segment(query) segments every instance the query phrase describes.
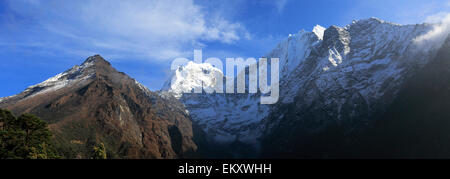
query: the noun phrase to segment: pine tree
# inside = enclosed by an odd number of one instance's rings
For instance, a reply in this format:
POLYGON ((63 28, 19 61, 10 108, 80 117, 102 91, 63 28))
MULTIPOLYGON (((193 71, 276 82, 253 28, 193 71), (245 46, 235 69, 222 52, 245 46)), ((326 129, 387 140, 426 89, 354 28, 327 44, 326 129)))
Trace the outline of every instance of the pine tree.
POLYGON ((48 128, 48 124, 35 116, 30 114, 21 115, 19 118, 15 118, 11 112, 6 110, 0 109, 0 158, 44 159, 53 158, 58 158, 53 146, 52 139, 52 134, 48 128))
POLYGON ((92 160, 93 159, 107 159, 106 149, 104 145, 104 143, 102 143, 95 145, 93 148, 92 160))

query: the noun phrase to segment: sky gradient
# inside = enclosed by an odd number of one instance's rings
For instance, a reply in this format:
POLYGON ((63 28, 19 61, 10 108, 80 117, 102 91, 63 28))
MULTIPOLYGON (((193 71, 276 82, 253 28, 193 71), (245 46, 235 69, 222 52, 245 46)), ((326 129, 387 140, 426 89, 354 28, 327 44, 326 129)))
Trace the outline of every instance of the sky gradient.
POLYGON ((130 1, 118 0, 1 0, 0 5, 0 78, 1 82, 0 97, 10 96, 19 93, 29 86, 39 83, 74 66, 81 64, 88 56, 99 54, 112 63, 115 68, 128 74, 153 90, 158 90, 168 77, 171 61, 178 56, 192 59, 193 49, 202 49, 204 58, 213 56, 218 58, 233 57, 259 57, 265 55, 280 41, 288 36, 303 29, 309 31, 317 24, 326 27, 333 25, 344 26, 354 20, 374 17, 401 24, 410 24, 428 22, 436 22, 450 12, 450 0, 400 0, 392 1, 370 0, 318 0, 312 1, 290 0, 229 0, 217 1, 195 0, 134 0, 130 1))

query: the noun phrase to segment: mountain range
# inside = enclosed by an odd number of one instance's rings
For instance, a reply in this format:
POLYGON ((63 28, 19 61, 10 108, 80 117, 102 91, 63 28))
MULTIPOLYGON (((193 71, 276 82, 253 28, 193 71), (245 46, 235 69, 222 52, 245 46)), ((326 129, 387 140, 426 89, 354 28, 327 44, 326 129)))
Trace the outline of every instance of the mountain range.
MULTIPOLYGON (((447 31, 443 38, 432 41, 422 40, 435 28, 437 24, 400 25, 373 18, 354 21, 345 27, 332 26, 327 28, 316 26, 311 32, 301 31, 286 38, 264 57, 280 59, 280 99, 275 105, 264 105, 259 103, 261 94, 183 93, 198 87, 213 87, 217 74, 223 72, 209 64, 190 63, 175 70, 160 91, 153 92, 127 75, 116 70, 99 55, 89 57, 85 62, 30 88, 17 95, 0 99, 0 108, 7 108, 17 114, 32 113, 48 122, 65 156, 69 158, 86 158, 89 147, 99 142, 105 143, 109 156, 116 158, 288 158, 450 158, 450 134, 446 128, 449 124, 448 105, 450 91, 450 39, 447 31)), ((249 73, 245 70, 239 73, 249 73)))

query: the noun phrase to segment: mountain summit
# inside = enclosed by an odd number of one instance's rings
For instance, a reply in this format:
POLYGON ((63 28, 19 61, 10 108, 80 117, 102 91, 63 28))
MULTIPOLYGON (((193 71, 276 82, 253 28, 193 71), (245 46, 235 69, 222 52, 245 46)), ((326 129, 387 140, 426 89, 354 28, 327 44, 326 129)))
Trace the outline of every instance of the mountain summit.
POLYGON ((183 105, 176 100, 161 97, 125 74, 114 69, 111 64, 99 55, 88 57, 85 62, 51 78, 39 84, 31 86, 20 94, 2 99, 0 107, 10 109, 16 114, 27 113, 35 114, 50 124, 50 128, 54 131, 56 140, 66 158, 89 158, 93 146, 98 143, 104 143, 110 158, 181 158, 188 152, 195 151, 197 147, 193 140, 192 124, 184 110, 183 105))
MULTIPOLYGON (((273 105, 260 105, 260 94, 194 93, 182 93, 198 87, 214 88, 216 74, 223 72, 209 64, 190 63, 173 71, 173 76, 157 94, 125 74, 114 69, 111 64, 98 55, 90 57, 83 63, 36 85, 31 86, 18 95, 0 99, 0 108, 7 108, 17 114, 32 113, 47 121, 54 132, 60 150, 69 158, 89 158, 92 147, 99 143, 104 143, 111 158, 180 158, 193 155, 201 157, 270 158, 387 158, 450 157, 450 137, 448 133, 450 74, 450 39, 447 32, 442 31, 442 39, 427 39, 431 33, 435 36, 435 24, 400 25, 373 18, 355 21, 343 27, 333 26, 326 28, 317 25, 312 32, 301 31, 286 38, 264 57, 280 59, 280 101, 273 105)), ((244 70, 238 73, 248 73, 244 70)))
MULTIPOLYGON (((447 50, 439 43, 420 44, 417 40, 434 30, 434 24, 399 25, 375 18, 354 21, 345 27, 333 26, 326 28, 317 25, 311 33, 303 30, 296 34, 290 35, 282 41, 269 53, 264 57, 280 59, 280 101, 274 105, 258 105, 257 94, 183 94, 180 98, 190 113, 192 120, 201 124, 211 141, 226 143, 235 148, 236 143, 253 144, 253 149, 261 152, 264 157, 309 157, 342 156, 346 151, 358 151, 356 148, 369 145, 353 141, 363 139, 355 137, 373 127, 384 113, 389 110, 405 87, 419 71, 434 61, 439 51, 447 50)), ((192 76, 208 77, 202 70, 202 64, 190 64, 185 68, 178 68, 175 74, 183 74, 187 77, 192 76)), ((172 86, 162 89, 171 92, 177 92, 173 89, 192 89, 184 83, 166 83, 172 86)), ((174 75, 175 80, 180 76, 174 75)), ((397 149, 384 149, 388 151, 397 149)))

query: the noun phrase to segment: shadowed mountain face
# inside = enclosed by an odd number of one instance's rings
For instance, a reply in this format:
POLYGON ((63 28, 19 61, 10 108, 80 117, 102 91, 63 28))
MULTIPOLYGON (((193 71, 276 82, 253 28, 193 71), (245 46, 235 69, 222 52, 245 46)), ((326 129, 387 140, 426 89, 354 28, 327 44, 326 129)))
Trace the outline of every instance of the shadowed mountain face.
POLYGON ((182 105, 176 99, 168 97, 162 97, 158 94, 150 91, 145 87, 125 74, 116 70, 100 56, 96 55, 88 58, 81 66, 77 66, 42 83, 30 87, 20 94, 11 97, 3 98, 0 102, 0 108, 7 108, 17 114, 28 113, 35 114, 50 124, 50 128, 54 131, 56 140, 60 150, 64 152, 64 156, 68 158, 89 158, 92 147, 97 143, 104 143, 110 158, 182 158, 186 153, 197 150, 197 145, 192 141, 193 136, 192 125, 182 105))
MULTIPOLYGON (((198 122, 210 141, 217 142, 229 147, 232 154, 238 158, 255 156, 267 158, 349 158, 450 157, 447 153, 447 135, 446 130, 448 115, 446 111, 448 88, 448 43, 442 47, 445 37, 433 43, 419 40, 434 29, 434 24, 399 25, 374 18, 353 21, 345 27, 332 26, 328 28, 316 26, 312 32, 301 31, 280 42, 265 58, 279 58, 280 76, 280 94, 278 103, 271 105, 259 105, 259 94, 179 94, 180 91, 190 91, 198 87, 215 87, 213 81, 217 81, 215 73, 220 70, 209 65, 190 63, 182 68, 178 68, 162 90, 170 93, 174 93, 187 108, 194 122, 198 122)), ((228 147, 215 147, 221 150, 228 147)))
POLYGON ((450 95, 450 38, 447 38, 446 42, 439 51, 437 55, 432 61, 410 78, 400 91, 398 96, 386 112, 379 116, 373 128, 368 131, 365 135, 361 136, 363 145, 371 149, 371 153, 375 153, 382 157, 397 158, 450 158, 450 95))
MULTIPOLYGON (((283 125, 279 125, 273 132, 266 136, 263 142, 263 157, 272 158, 348 158, 450 158, 450 112, 450 39, 449 37, 431 61, 421 68, 417 68, 405 81, 399 88, 399 93, 392 98, 392 103, 384 106, 368 118, 371 122, 366 126, 352 131, 348 129, 355 129, 355 124, 347 122, 329 120, 328 125, 322 129, 314 132, 307 132, 317 124, 297 120, 292 116, 283 125)), ((295 106, 287 105, 288 111, 301 111, 295 106)), ((308 119, 318 119, 310 115, 308 119)))

